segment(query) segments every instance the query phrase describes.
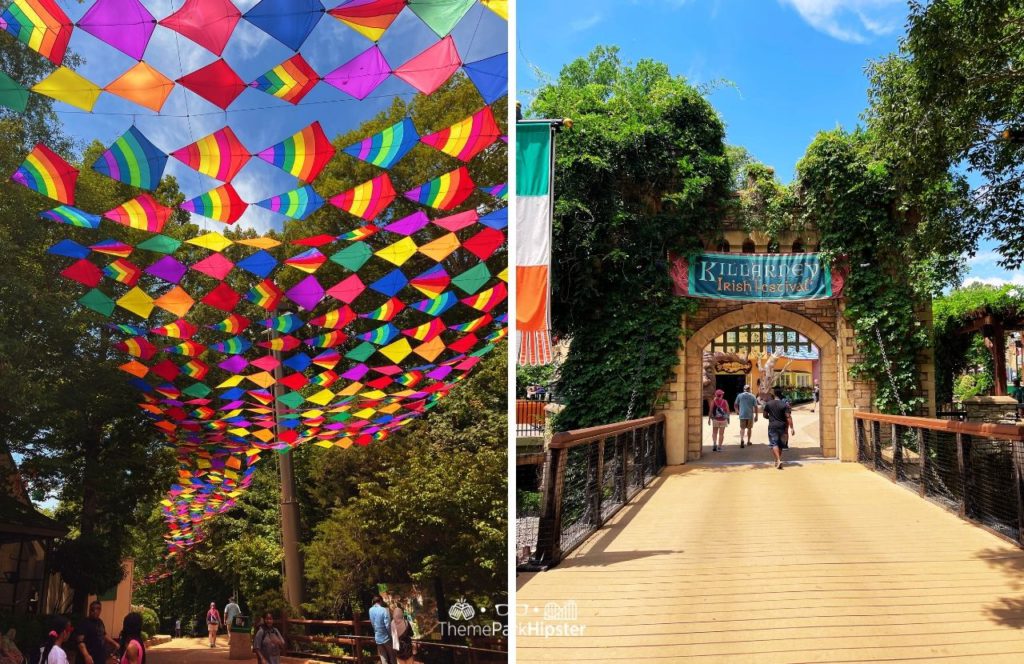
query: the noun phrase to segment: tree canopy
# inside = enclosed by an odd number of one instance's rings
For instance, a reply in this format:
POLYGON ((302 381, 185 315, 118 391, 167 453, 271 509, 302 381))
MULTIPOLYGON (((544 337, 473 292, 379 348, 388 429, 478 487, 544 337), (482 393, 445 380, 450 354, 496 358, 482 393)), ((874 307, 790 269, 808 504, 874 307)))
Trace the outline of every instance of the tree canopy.
POLYGON ((561 373, 560 392, 568 401, 558 425, 565 428, 610 422, 648 411, 674 360, 680 341, 680 318, 690 304, 672 295, 666 256, 671 251, 684 252, 698 247, 699 237, 717 227, 725 208, 731 175, 721 119, 700 92, 662 63, 644 59, 632 65, 622 61, 615 47, 596 47, 587 57, 574 60, 562 69, 557 79, 539 89, 528 111, 529 117, 572 118, 573 129, 562 131, 557 138, 554 211, 553 324, 557 333, 572 336, 574 343, 561 373))

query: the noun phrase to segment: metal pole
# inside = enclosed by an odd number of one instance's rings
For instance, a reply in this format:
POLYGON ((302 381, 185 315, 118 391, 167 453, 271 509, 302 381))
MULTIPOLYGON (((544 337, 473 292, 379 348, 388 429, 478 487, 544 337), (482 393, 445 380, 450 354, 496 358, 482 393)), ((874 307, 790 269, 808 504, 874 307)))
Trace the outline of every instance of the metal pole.
MULTIPOLYGON (((284 583, 283 592, 292 610, 292 616, 301 615, 301 605, 304 600, 303 593, 303 561, 300 549, 299 524, 299 505, 296 496, 296 487, 291 449, 277 456, 280 476, 280 504, 282 539, 282 546, 284 554, 284 583)), ((283 377, 280 351, 274 349, 271 354, 278 363, 273 370, 275 381, 273 387, 276 440, 280 441, 282 430, 282 406, 280 400, 282 393, 280 381, 283 377)), ((276 330, 271 329, 271 339, 275 341, 278 337, 276 330)))

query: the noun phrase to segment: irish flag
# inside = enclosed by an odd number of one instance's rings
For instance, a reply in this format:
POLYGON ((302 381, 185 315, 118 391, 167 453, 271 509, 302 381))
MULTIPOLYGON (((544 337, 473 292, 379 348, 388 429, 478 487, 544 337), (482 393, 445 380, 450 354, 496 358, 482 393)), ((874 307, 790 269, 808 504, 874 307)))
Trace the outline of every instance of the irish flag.
POLYGON ((552 358, 550 331, 550 279, 553 188, 553 129, 550 122, 518 122, 516 141, 516 220, 517 226, 516 275, 517 292, 516 313, 520 365, 537 365, 550 363, 552 358))

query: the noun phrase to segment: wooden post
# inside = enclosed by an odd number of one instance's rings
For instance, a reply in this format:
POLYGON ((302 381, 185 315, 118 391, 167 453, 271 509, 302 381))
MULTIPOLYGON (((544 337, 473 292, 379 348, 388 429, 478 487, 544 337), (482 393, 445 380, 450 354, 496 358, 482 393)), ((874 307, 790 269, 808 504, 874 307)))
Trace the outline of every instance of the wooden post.
POLYGON ((1010 441, 1014 468, 1014 477, 1015 497, 1018 515, 1018 535, 1017 539, 1018 543, 1024 542, 1024 492, 1021 485, 1024 478, 1024 469, 1022 469, 1022 447, 1024 444, 1020 441, 1010 441))
POLYGON ((969 450, 970 440, 969 436, 957 432, 956 436, 957 456, 958 468, 960 479, 962 498, 959 510, 959 515, 966 518, 968 511, 968 502, 969 488, 971 484, 968 480, 968 474, 970 471, 969 450))
POLYGON ((568 449, 552 447, 548 449, 550 456, 545 471, 545 491, 541 517, 539 521, 537 548, 535 552, 535 561, 554 565, 561 559, 561 543, 563 484, 568 449))
POLYGON ((873 466, 877 471, 880 467, 881 463, 881 426, 879 421, 872 421, 871 425, 872 435, 873 462, 873 466))
POLYGON ((922 497, 927 496, 926 486, 928 465, 927 462, 928 456, 926 446, 926 440, 923 428, 918 428, 917 431, 920 471, 920 485, 919 492, 922 497))
POLYGON ((363 664, 363 656, 362 641, 359 637, 361 633, 361 617, 359 611, 353 611, 353 621, 354 649, 354 654, 357 664, 363 664))
POLYGON ((627 454, 627 442, 625 437, 620 434, 615 437, 616 452, 615 452, 618 462, 618 466, 615 480, 616 484, 616 494, 620 503, 625 504, 627 499, 626 478, 626 471, 629 460, 627 454))
POLYGON ((982 330, 986 344, 992 355, 994 374, 994 396, 1005 396, 1007 392, 1007 379, 1005 361, 1005 330, 1001 323, 993 322, 992 324, 983 326, 982 330))
POLYGON ((894 482, 898 482, 900 475, 900 468, 902 461, 902 445, 899 438, 898 428, 896 424, 891 424, 891 438, 893 446, 893 461, 892 478, 894 482))
POLYGON ((605 439, 603 437, 595 443, 590 443, 588 453, 590 457, 588 464, 588 470, 592 468, 595 472, 594 481, 588 483, 592 488, 590 499, 593 512, 592 517, 592 522, 595 527, 599 527, 602 523, 602 511, 601 507, 603 488, 604 457, 605 439))

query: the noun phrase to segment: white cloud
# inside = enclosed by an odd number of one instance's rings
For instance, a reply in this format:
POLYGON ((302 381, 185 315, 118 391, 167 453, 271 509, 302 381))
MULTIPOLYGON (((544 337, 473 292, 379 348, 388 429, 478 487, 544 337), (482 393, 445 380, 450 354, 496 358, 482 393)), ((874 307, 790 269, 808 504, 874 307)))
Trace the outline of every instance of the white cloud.
POLYGON ((1009 284, 1018 285, 1024 285, 1024 273, 1017 272, 1008 273, 1004 276, 984 277, 969 277, 965 280, 964 285, 979 284, 994 286, 1001 286, 1009 284))
POLYGON ((588 17, 575 20, 570 23, 569 27, 572 32, 581 32, 593 27, 602 21, 604 17, 602 13, 597 13, 588 17))
POLYGON ((904 0, 780 0, 781 4, 793 7, 807 23, 816 29, 842 41, 853 43, 865 43, 878 36, 891 34, 900 28, 905 18, 906 6, 904 0))

